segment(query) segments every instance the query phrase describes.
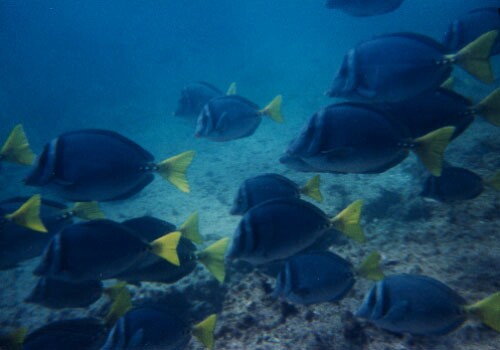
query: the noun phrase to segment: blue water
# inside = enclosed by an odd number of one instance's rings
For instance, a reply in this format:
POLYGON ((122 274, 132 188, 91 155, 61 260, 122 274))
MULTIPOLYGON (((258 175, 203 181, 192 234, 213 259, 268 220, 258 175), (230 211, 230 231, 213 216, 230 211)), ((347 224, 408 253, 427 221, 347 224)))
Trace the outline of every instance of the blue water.
MULTIPOLYGON (((188 176, 192 187, 192 195, 181 194, 158 179, 137 196, 123 203, 110 203, 103 206, 108 217, 118 220, 145 214, 173 217, 178 225, 195 209, 202 213, 202 232, 216 238, 230 235, 238 220, 228 214, 231 200, 240 182, 250 176, 273 171, 285 174, 302 183, 310 176, 288 170, 277 161, 287 144, 311 114, 333 101, 324 96, 345 52, 357 43, 374 35, 393 32, 419 32, 440 41, 450 21, 473 8, 499 5, 498 0, 407 0, 394 12, 377 17, 353 18, 341 12, 325 9, 323 1, 219 0, 171 1, 167 0, 89 1, 0 0, 0 145, 15 124, 22 123, 35 153, 40 153, 45 143, 63 132, 84 128, 106 128, 122 133, 151 151, 159 160, 190 148, 198 152, 188 176), (182 88, 188 83, 199 80, 208 81, 224 91, 231 82, 236 82, 240 94, 263 106, 277 94, 283 94, 284 127, 265 120, 254 135, 247 139, 220 144, 194 138, 194 118, 172 117, 182 88)), ((411 201, 420 190, 413 179, 422 170, 412 158, 406 165, 375 178, 349 174, 342 178, 325 176, 324 190, 330 195, 322 207, 330 213, 357 198, 376 199, 385 190, 411 201)), ((12 271, 0 271, 0 275, 14 289, 4 292, 0 310, 0 326, 14 328, 28 324, 31 330, 42 322, 61 318, 65 315, 31 307, 29 316, 19 303, 34 281, 30 273, 31 264, 12 271)), ((499 131, 481 121, 464 136, 464 141, 450 149, 450 158, 487 176, 500 167, 497 155, 499 131), (486 146, 491 147, 486 157, 479 153, 486 146)), ((22 185, 21 179, 26 173, 26 168, 6 164, 0 171, 0 199, 35 193, 22 185)), ((458 90, 477 101, 492 91, 493 87, 481 85, 459 71, 458 90)), ((372 206, 373 216, 392 216, 389 226, 411 220, 399 217, 398 210, 381 200, 386 212, 372 206)), ((406 250, 406 245, 398 245, 381 234, 378 241, 388 252, 406 250)), ((460 206, 457 210, 439 208, 433 213, 458 217, 472 209, 460 206)), ((491 194, 484 202, 486 207, 498 209, 498 195, 491 194)), ((464 226, 472 227, 485 218, 475 217, 464 226)), ((379 227, 372 217, 367 223, 375 233, 379 227)), ((481 298, 493 291, 491 282, 482 294, 476 290, 481 298)), ((500 73, 499 58, 495 58, 495 71, 500 73)), ((487 333, 485 343, 496 344, 487 333)), ((446 276, 443 268, 437 268, 437 275, 446 276)), ((450 281, 460 280, 460 274, 454 274, 450 281)), ((412 210, 407 206, 405 215, 412 216, 412 210)), ((468 287, 460 292, 471 293, 468 287)), ((470 275, 478 272, 471 267, 470 275)), ((489 252, 493 258, 498 251, 489 252)))

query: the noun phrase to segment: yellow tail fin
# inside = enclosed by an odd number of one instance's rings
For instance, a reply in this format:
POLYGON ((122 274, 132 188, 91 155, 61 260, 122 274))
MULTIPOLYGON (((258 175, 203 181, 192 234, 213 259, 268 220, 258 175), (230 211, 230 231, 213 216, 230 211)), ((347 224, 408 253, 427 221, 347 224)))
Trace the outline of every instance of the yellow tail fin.
POLYGON ((197 324, 193 328, 192 333, 207 349, 212 349, 214 345, 214 332, 216 323, 217 315, 213 313, 204 320, 197 324))
POLYGON ((360 224, 360 219, 363 202, 362 200, 357 200, 344 209, 336 216, 330 220, 333 227, 337 230, 343 233, 347 236, 356 241, 360 243, 364 243, 366 239, 365 238, 363 230, 360 224))
POLYGON ((384 274, 380 266, 380 262, 381 258, 380 253, 375 251, 370 254, 361 264, 357 269, 359 275, 371 280, 376 281, 380 280, 384 278, 384 274))
POLYGON ((37 194, 28 199, 19 209, 14 212, 10 214, 5 215, 6 219, 10 220, 19 225, 35 231, 44 232, 48 232, 48 231, 41 220, 40 215, 41 196, 37 194))
POLYGON ((225 252, 228 246, 229 242, 229 238, 224 238, 219 240, 202 251, 198 253, 198 259, 214 276, 220 283, 223 283, 225 278, 225 266, 224 262, 225 252))
POLYGON ((94 201, 89 202, 75 202, 75 203, 71 211, 73 212, 76 217, 86 220, 104 219, 105 215, 104 214, 99 207, 98 202, 94 201))
POLYGON ((316 175, 310 179, 300 190, 301 193, 319 202, 322 202, 323 198, 323 197, 320 190, 320 175, 316 175))
POLYGON ((442 127, 414 140, 414 146, 411 150, 416 153, 426 168, 430 171, 432 175, 437 176, 441 175, 444 152, 450 141, 456 127, 442 127))
POLYGON ((127 283, 123 281, 118 281, 120 282, 117 282, 113 285, 104 289, 104 293, 106 293, 112 301, 115 301, 119 294, 120 293, 121 293, 124 288, 126 288, 127 283))
POLYGON ((235 95, 237 93, 237 89, 236 84, 235 82, 232 82, 228 88, 227 93, 226 91, 226 95, 235 95))
POLYGON ((467 45, 454 55, 456 59, 456 63, 476 78, 486 83, 494 83, 494 77, 490 59, 491 51, 499 32, 497 29, 486 33, 480 36, 475 40, 467 45))
POLYGON ((440 87, 449 90, 453 90, 453 87, 455 79, 453 76, 451 76, 443 82, 440 87))
POLYGON ((105 323, 110 327, 116 323, 116 321, 132 308, 131 296, 127 288, 124 287, 116 291, 116 294, 110 310, 105 318, 105 323))
POLYGON ((193 159, 195 152, 193 151, 187 151, 173 157, 167 159, 158 164, 158 171, 162 177, 166 179, 180 190, 183 192, 189 192, 189 185, 186 176, 186 171, 193 159))
POLYGON ((465 307, 466 311, 478 316, 481 321, 485 324, 500 333, 500 292, 498 292, 474 304, 465 307))
POLYGON ((481 116, 490 123, 496 126, 500 126, 500 88, 498 88, 495 90, 480 102, 476 107, 481 116))
POLYGON ((151 244, 153 253, 163 258, 176 266, 180 266, 180 261, 177 252, 177 246, 181 237, 181 232, 177 231, 174 231, 163 236, 155 240, 151 244))
MULTIPOLYGON (((5 350, 22 350, 24 341, 28 333, 28 329, 24 327, 22 327, 1 338, 5 338, 3 344, 5 346, 5 350)), ((0 349, 4 349, 3 347, 0 349)))
POLYGON ((204 241, 199 231, 199 217, 197 212, 193 212, 186 220, 181 226, 179 230, 182 234, 182 236, 188 239, 197 244, 200 244, 204 241))
POLYGON ((494 188, 495 190, 500 191, 500 171, 499 171, 490 179, 484 181, 485 184, 494 188))
POLYGON ((265 108, 258 112, 263 115, 267 115, 276 122, 279 123, 283 123, 284 119, 281 112, 282 97, 281 95, 277 95, 265 108))
POLYGON ((7 161, 24 165, 31 165, 35 157, 35 155, 31 149, 27 138, 21 124, 17 124, 12 130, 3 146, 0 150, 0 159, 7 161))

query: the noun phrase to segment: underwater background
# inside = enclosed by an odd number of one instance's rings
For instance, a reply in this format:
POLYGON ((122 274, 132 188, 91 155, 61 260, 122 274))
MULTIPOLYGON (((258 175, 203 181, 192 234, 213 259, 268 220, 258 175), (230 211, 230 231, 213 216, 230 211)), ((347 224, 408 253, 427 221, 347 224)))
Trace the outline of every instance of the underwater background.
MULTIPOLYGON (((217 0, 171 1, 68 1, 0 0, 0 143, 16 124, 22 124, 35 153, 40 154, 45 143, 63 132, 86 128, 102 128, 119 132, 144 147, 159 159, 190 149, 197 153, 188 171, 190 194, 182 193, 159 178, 143 190, 127 200, 99 204, 107 218, 119 221, 148 214, 179 225, 193 212, 198 212, 205 247, 223 237, 231 237, 240 219, 228 213, 239 186, 247 178, 269 172, 281 173, 301 185, 313 175, 296 171, 281 165, 278 159, 305 122, 315 111, 336 101, 324 96, 345 54, 353 45, 374 35, 395 32, 416 32, 441 40, 449 23, 471 9, 500 5, 497 1, 407 0, 394 12, 372 17, 355 17, 325 8, 322 1, 217 0), (224 91, 234 81, 238 92, 263 107, 277 94, 283 95, 283 125, 266 119, 251 137, 221 143, 194 137, 196 117, 173 116, 182 87, 193 81, 208 81, 224 91)), ((500 228, 500 193, 490 188, 473 200, 450 203, 426 202, 420 195, 427 172, 413 155, 397 166, 381 174, 320 174, 324 201, 317 205, 332 216, 354 200, 363 199, 365 204, 362 219, 367 241, 363 246, 336 236, 331 250, 356 264, 375 249, 381 253, 385 275, 404 272, 431 275, 450 286, 471 303, 500 290, 500 248, 497 240, 500 228)), ((500 349, 500 335, 473 319, 454 332, 440 337, 408 337, 389 333, 358 321, 352 315, 373 282, 359 279, 351 292, 340 302, 307 306, 286 304, 270 297, 275 278, 249 267, 228 265, 226 281, 221 285, 200 265, 192 274, 174 284, 145 283, 129 287, 134 304, 146 300, 189 303, 190 318, 200 320, 213 311, 219 314, 215 336, 215 349, 500 349)), ((38 262, 37 258, 0 272, 0 330, 6 332, 23 326, 31 330, 51 321, 87 315, 101 316, 110 304, 105 297, 88 308, 53 310, 23 302, 37 281, 31 272, 38 262)), ((500 130, 478 118, 446 151, 446 160, 488 178, 500 169, 500 130)), ((3 163, 0 172, 0 200, 39 193, 38 189, 24 186, 22 180, 28 173, 27 167, 3 163)), ((492 85, 482 84, 456 67, 454 89, 477 103, 500 85, 498 77, 492 85)), ((496 78, 500 75, 500 56, 491 57, 496 78)), ((200 344, 192 340, 189 349, 202 349, 200 344)), ((48 192, 42 192, 42 196, 57 199, 48 192)))

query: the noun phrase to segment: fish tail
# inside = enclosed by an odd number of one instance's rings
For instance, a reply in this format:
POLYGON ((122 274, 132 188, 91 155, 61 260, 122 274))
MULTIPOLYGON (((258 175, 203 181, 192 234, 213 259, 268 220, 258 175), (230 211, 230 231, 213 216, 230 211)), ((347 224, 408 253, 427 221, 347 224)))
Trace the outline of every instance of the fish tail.
POLYGON ((229 242, 229 238, 226 237, 217 241, 199 253, 198 254, 198 259, 214 276, 220 283, 223 283, 225 278, 225 266, 224 261, 225 253, 227 249, 229 242))
POLYGON ((214 333, 216 322, 217 316, 216 314, 212 314, 202 321, 193 327, 192 333, 207 349, 212 349, 214 345, 214 333))
POLYGON ((452 90, 454 84, 455 78, 452 76, 451 76, 443 82, 440 86, 440 87, 445 89, 448 90, 452 90))
POLYGON ((115 301, 119 294, 120 293, 122 292, 123 288, 126 288, 127 283, 124 281, 119 281, 113 285, 104 289, 104 293, 105 293, 109 296, 112 301, 115 301))
POLYGON ((500 191, 500 171, 493 176, 493 177, 489 179, 484 181, 485 184, 494 188, 495 190, 500 191))
POLYGON ((177 248, 179 241, 181 237, 181 232, 177 231, 174 231, 163 236, 155 240, 151 244, 152 248, 152 252, 158 256, 177 266, 180 266, 180 261, 177 252, 177 248))
POLYGON ((487 121, 492 124, 496 126, 500 126, 500 88, 497 88, 480 102, 476 107, 481 116, 487 121))
POLYGON ((22 350, 23 348, 23 344, 27 335, 28 331, 28 329, 24 327, 22 327, 6 335, 6 349, 15 350, 22 350))
POLYGON ((381 256, 379 252, 373 251, 368 257, 364 259, 360 266, 356 269, 359 275, 371 280, 376 281, 380 280, 384 278, 384 274, 380 266, 381 256))
POLYGON ((444 152, 450 141, 456 127, 447 126, 433 131, 425 135, 414 140, 412 150, 420 159, 426 168, 435 176, 440 176, 442 171, 442 167, 444 152))
POLYGON ((189 192, 189 185, 186 176, 186 171, 188 167, 191 163, 195 154, 195 151, 187 151, 167 159, 158 164, 157 166, 159 174, 183 192, 189 192))
POLYGON ((124 286, 120 287, 122 288, 117 288, 114 295, 111 296, 113 300, 110 311, 109 311, 104 320, 106 325, 111 326, 115 324, 119 318, 123 316, 126 312, 132 308, 131 296, 129 290, 124 286))
POLYGON ((35 231, 42 232, 48 232, 47 228, 44 225, 40 217, 41 196, 38 194, 31 197, 18 209, 14 212, 10 214, 5 215, 5 218, 12 221, 18 225, 22 226, 35 231))
POLYGON ((363 203, 363 200, 356 200, 347 207, 340 212, 340 213, 330 220, 333 227, 347 236, 356 241, 363 244, 366 240, 363 230, 360 224, 361 211, 363 203))
POLYGON ((93 201, 89 202, 75 202, 74 207, 73 205, 72 211, 76 217, 86 220, 104 219, 105 217, 104 213, 100 209, 97 201, 93 201))
POLYGON ((236 82, 232 82, 229 86, 227 91, 226 94, 226 95, 230 96, 228 95, 236 95, 237 91, 237 89, 236 82))
POLYGON ((35 155, 31 149, 28 140, 21 124, 17 124, 13 129, 9 135, 6 141, 0 150, 0 159, 11 162, 24 165, 31 165, 35 157, 35 155))
POLYGON ((320 175, 316 175, 310 179, 300 190, 301 193, 319 202, 322 202, 323 198, 322 194, 320 190, 320 175))
POLYGON ((179 229, 182 234, 182 236, 188 239, 197 244, 200 244, 204 241, 199 231, 199 217, 196 211, 189 216, 179 229))
POLYGON ((500 333, 500 292, 497 292, 482 300, 471 305, 465 306, 465 309, 467 313, 477 316, 481 321, 481 322, 490 327, 500 333))
POLYGON ((284 121, 283 115, 282 115, 281 111, 282 97, 281 95, 277 95, 265 108, 259 111, 260 114, 269 116, 271 119, 278 123, 283 123, 284 121))
POLYGON ((454 55, 457 64, 479 80, 489 84, 494 82, 494 76, 490 60, 491 51, 499 32, 497 29, 483 34, 463 48, 459 52, 454 55))

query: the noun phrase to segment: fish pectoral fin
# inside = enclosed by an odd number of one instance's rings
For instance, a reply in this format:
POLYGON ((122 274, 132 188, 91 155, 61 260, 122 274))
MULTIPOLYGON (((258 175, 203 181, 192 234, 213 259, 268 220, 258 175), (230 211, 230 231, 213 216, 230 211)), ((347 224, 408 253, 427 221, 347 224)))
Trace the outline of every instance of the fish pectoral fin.
POLYGON ((327 159, 332 160, 344 158, 348 157, 348 156, 354 152, 354 148, 352 147, 340 147, 326 151, 321 152, 321 155, 325 156, 327 159))
POLYGON ((390 320, 392 322, 397 322, 404 319, 404 318, 408 311, 408 302, 406 301, 401 301, 396 303, 396 304, 392 306, 387 314, 383 315, 383 318, 390 320))
POLYGON ((226 115, 227 117, 227 112, 223 112, 218 119, 216 124, 215 126, 215 130, 219 131, 223 131, 227 128, 228 122, 226 115))

